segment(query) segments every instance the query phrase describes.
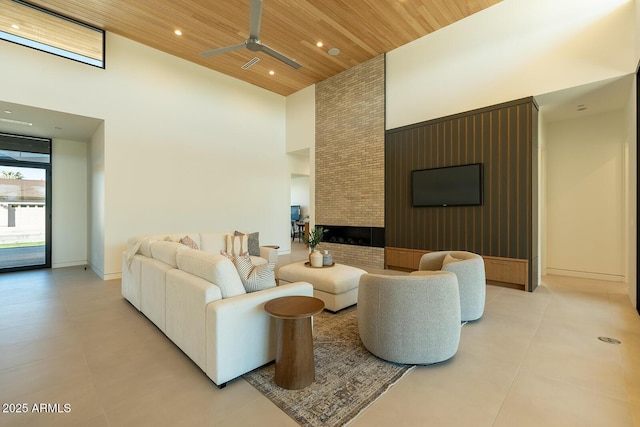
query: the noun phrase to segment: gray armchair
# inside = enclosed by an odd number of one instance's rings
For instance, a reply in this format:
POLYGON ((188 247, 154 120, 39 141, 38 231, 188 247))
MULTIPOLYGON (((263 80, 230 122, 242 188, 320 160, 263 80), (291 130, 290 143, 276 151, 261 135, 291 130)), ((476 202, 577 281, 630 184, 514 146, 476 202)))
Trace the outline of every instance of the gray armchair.
POLYGON ((483 258, 479 255, 470 252, 460 251, 439 251, 424 254, 421 259, 419 265, 419 271, 411 274, 416 275, 422 274, 425 271, 447 271, 455 273, 458 280, 461 303, 461 317, 462 321, 473 321, 478 319, 483 316, 484 311, 486 292, 486 280, 484 262, 483 258), (452 256, 456 261, 447 263, 443 266, 444 261, 450 261, 452 256))
POLYGON ((425 274, 410 276, 389 276, 373 274, 365 274, 361 276, 358 291, 358 301, 357 316, 359 333, 364 346, 373 354, 387 361, 406 364, 432 364, 446 360, 454 356, 458 349, 461 329, 460 304, 457 279, 454 273, 446 272, 430 272, 425 274))

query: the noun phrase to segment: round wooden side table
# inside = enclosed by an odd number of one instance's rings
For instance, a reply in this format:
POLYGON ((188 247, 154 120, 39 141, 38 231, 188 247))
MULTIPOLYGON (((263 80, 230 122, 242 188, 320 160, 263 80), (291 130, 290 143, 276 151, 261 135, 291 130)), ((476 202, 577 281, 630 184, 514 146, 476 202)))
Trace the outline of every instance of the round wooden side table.
POLYGON ((275 383, 280 387, 293 390, 301 389, 311 384, 315 379, 315 369, 311 320, 313 316, 320 313, 324 308, 324 302, 318 298, 303 296, 285 296, 268 301, 265 305, 265 310, 277 320, 277 343, 275 377, 275 383))

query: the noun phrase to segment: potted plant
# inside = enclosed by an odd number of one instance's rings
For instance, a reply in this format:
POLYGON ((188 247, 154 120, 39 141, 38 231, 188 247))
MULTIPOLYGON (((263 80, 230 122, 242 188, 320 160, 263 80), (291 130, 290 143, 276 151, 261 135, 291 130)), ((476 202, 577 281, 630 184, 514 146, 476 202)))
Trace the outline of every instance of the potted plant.
POLYGON ((322 267, 322 255, 318 252, 316 250, 317 245, 322 241, 324 235, 328 230, 320 226, 316 226, 309 232, 309 236, 304 239, 309 246, 310 251, 309 260, 311 266, 318 267, 322 267), (314 261, 314 254, 317 257, 314 261))

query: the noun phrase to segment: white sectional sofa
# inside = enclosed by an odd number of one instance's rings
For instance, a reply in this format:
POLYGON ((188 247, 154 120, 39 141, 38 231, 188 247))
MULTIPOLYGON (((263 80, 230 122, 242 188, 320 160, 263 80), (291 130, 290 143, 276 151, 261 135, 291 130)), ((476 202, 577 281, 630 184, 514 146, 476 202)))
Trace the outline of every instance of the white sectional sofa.
MULTIPOLYGON (((304 282, 297 282, 249 293, 245 290, 234 263, 219 252, 226 249, 226 237, 234 232, 218 233, 175 233, 131 238, 122 259, 122 295, 158 327, 220 387, 235 378, 275 359, 276 347, 275 321, 264 311, 264 302, 278 297, 292 295, 313 296, 312 284, 304 282), (186 235, 199 247, 195 250, 179 242, 186 235)), ((277 261, 277 250, 267 247, 260 247, 260 256, 251 256, 252 262, 256 265, 277 261)))

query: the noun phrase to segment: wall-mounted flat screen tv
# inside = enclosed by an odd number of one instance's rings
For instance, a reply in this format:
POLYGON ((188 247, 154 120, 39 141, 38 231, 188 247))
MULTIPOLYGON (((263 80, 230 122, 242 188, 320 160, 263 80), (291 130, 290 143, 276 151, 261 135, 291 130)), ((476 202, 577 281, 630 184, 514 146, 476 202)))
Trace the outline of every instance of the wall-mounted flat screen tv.
POLYGON ((482 205, 483 199, 483 165, 479 163, 465 165, 418 170, 413 170, 411 174, 412 192, 412 206, 417 207, 454 206, 473 206, 482 205))

